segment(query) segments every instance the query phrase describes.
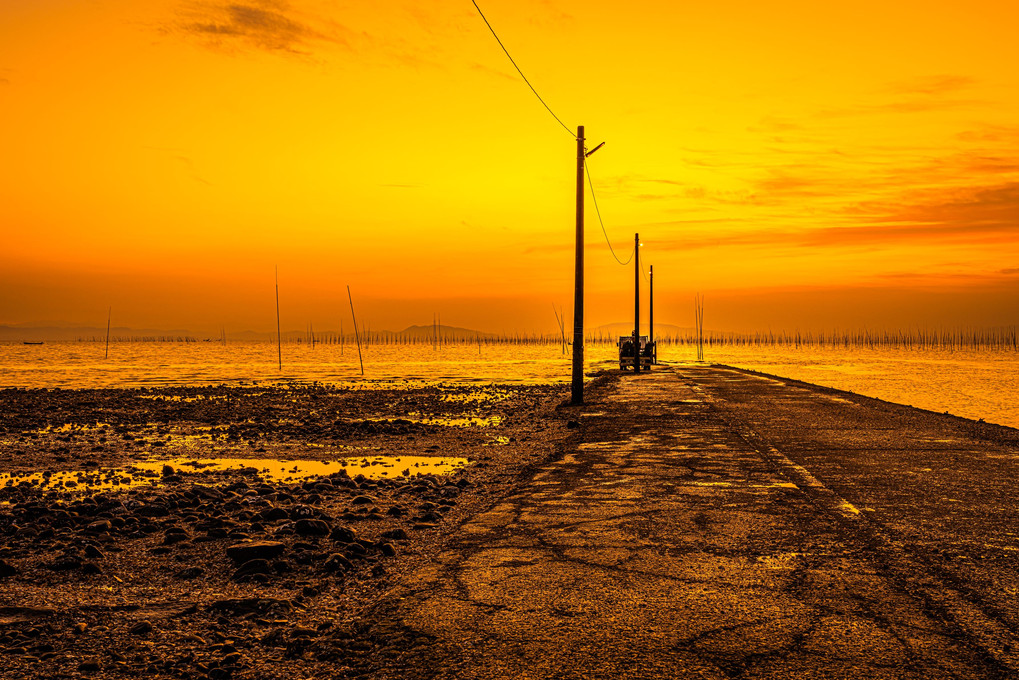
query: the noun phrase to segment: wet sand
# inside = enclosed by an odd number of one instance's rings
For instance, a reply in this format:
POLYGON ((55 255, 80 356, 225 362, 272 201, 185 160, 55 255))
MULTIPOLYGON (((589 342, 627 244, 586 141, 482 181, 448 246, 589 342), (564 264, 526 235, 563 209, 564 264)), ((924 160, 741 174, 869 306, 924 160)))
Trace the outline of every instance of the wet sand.
POLYGON ((129 390, 6 390, 0 393, 0 631, 0 678, 110 677, 235 678, 346 677, 366 672, 369 654, 381 643, 361 622, 362 611, 457 525, 483 508, 532 465, 547 460, 570 429, 556 407, 565 396, 555 387, 444 386, 379 388, 368 390, 339 390, 322 386, 129 390))

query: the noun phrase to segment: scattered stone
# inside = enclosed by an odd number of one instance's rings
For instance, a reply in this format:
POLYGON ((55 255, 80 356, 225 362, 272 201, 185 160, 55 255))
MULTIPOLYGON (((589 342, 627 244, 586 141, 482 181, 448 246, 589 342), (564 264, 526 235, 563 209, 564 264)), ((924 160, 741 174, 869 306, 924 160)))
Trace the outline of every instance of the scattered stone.
POLYGON ((5 560, 0 559, 0 578, 4 578, 16 575, 19 573, 17 568, 16 568, 5 560))
POLYGON ((227 547, 226 552, 228 557, 238 563, 244 563, 254 559, 271 559, 280 555, 284 552, 286 547, 284 543, 276 541, 259 541, 253 542, 240 543, 227 547))
POLYGON ((349 543, 356 541, 356 533, 351 529, 343 527, 335 527, 330 534, 330 539, 334 541, 349 543))
POLYGON ((91 523, 85 528, 86 532, 96 534, 101 534, 110 532, 112 528, 111 521, 103 519, 105 520, 99 520, 91 523))
POLYGON ((325 562, 324 566, 327 571, 334 572, 346 572, 353 568, 353 563, 343 555, 338 553, 333 553, 325 562))
POLYGON ((256 558, 243 563, 235 572, 232 577, 233 580, 242 580, 248 577, 259 575, 270 575, 275 572, 272 565, 267 559, 256 558))
POLYGON ((175 573, 174 576, 179 579, 190 580, 198 577, 204 574, 205 570, 201 567, 193 566, 181 570, 175 573))
POLYGON ((277 507, 272 507, 262 511, 259 515, 263 521, 276 521, 289 519, 289 514, 283 508, 277 507))
POLYGON ((72 553, 68 553, 60 556, 52 562, 46 565, 50 569, 56 571, 68 571, 82 567, 83 562, 80 556, 72 553))
POLYGON ((128 633, 135 635, 144 635, 149 633, 153 630, 153 626, 151 622, 147 620, 143 620, 138 622, 129 628, 128 633))
POLYGON ((330 534, 331 529, 330 525, 326 521, 317 519, 301 519, 296 522, 295 531, 298 535, 305 536, 325 536, 330 534))

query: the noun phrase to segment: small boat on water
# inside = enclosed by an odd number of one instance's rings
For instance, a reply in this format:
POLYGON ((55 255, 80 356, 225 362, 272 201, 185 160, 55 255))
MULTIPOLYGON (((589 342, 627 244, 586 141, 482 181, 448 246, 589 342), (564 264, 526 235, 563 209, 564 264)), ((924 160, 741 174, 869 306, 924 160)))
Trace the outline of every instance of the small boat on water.
POLYGON ((42 341, 23 341, 23 344, 28 345, 42 345, 45 343, 42 341))

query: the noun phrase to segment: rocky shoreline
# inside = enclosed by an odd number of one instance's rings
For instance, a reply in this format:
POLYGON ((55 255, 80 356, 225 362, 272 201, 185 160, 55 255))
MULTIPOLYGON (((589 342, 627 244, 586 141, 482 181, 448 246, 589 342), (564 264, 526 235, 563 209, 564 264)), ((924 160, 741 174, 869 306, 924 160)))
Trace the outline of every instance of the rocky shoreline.
POLYGON ((152 390, 5 390, 0 393, 0 474, 0 676, 7 678, 137 677, 196 678, 243 678, 372 677, 372 655, 428 642, 404 639, 361 621, 362 614, 396 579, 433 554, 453 528, 506 493, 525 470, 550 458, 574 425, 556 409, 567 395, 561 386, 407 385, 364 390, 314 385, 187 388, 152 390), (449 474, 422 473, 407 462, 409 456, 464 461, 449 474), (287 471, 270 474, 258 466, 218 467, 205 461, 261 459, 287 471), (301 461, 333 464, 328 474, 307 474, 301 461))

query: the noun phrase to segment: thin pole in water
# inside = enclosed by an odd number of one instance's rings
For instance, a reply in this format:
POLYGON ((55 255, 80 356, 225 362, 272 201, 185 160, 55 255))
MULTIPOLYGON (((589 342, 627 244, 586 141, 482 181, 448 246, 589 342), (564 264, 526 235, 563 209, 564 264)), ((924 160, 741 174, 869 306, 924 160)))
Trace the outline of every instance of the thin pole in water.
POLYGON ((360 337, 359 337, 353 305, 352 298, 349 285, 347 285, 348 297, 350 304, 353 322, 354 322, 355 338, 357 341, 359 359, 361 370, 361 375, 364 376, 363 361, 361 351, 360 337))
POLYGON ((106 338, 105 351, 105 355, 104 359, 108 359, 109 340, 110 334, 110 327, 112 312, 112 306, 108 310, 108 324, 106 338))
POLYGON ((278 362, 279 370, 282 370, 281 346, 280 323, 279 298, 278 289, 278 265, 276 268, 275 282, 276 300, 277 326, 278 352, 278 362))

